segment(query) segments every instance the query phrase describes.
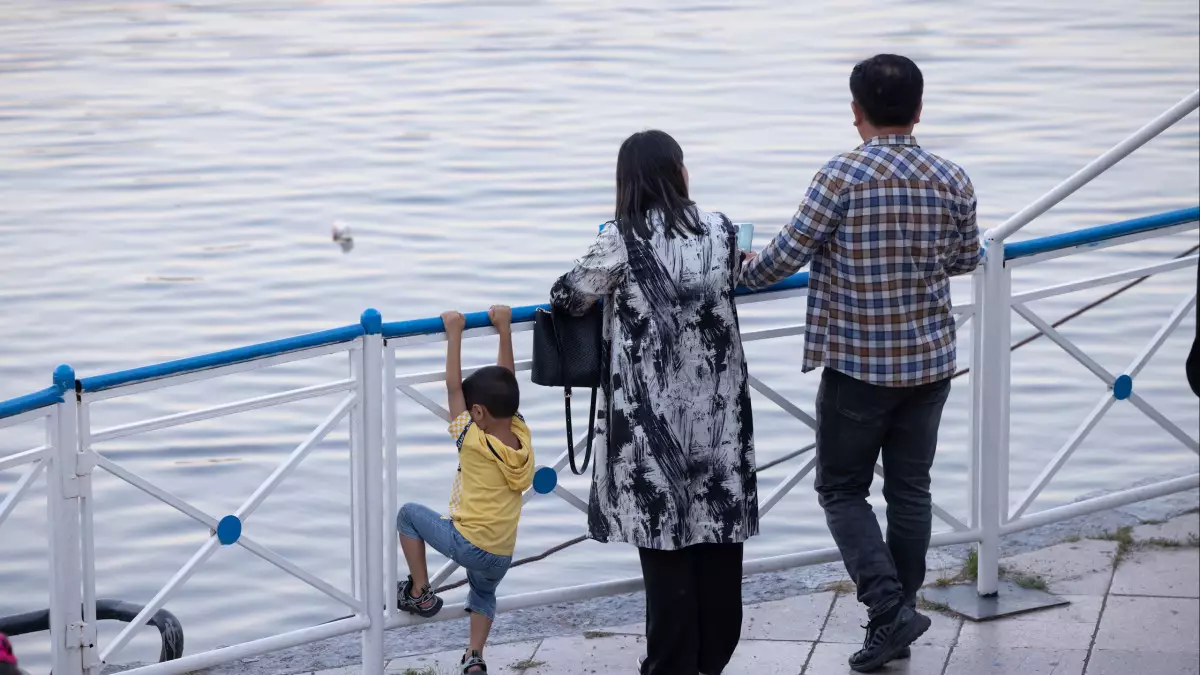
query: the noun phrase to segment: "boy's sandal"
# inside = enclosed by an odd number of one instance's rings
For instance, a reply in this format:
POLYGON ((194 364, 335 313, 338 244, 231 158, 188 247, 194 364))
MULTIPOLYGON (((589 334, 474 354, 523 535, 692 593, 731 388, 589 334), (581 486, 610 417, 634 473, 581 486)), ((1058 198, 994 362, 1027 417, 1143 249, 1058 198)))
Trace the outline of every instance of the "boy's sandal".
POLYGON ((463 675, 481 674, 485 675, 488 672, 486 663, 479 653, 473 651, 468 654, 464 654, 461 671, 463 675), (478 668, 478 670, 470 670, 473 668, 478 668))
POLYGON ((435 594, 427 586, 423 588, 420 596, 413 598, 410 593, 413 587, 411 576, 406 580, 398 583, 398 609, 413 614, 426 618, 436 615, 443 606, 443 600, 435 594))

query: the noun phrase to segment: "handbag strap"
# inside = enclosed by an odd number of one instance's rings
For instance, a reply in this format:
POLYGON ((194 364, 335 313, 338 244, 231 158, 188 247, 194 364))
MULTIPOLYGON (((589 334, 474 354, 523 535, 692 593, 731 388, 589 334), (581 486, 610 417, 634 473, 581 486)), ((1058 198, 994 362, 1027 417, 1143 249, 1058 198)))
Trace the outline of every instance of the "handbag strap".
POLYGON ((576 464, 571 406, 571 387, 564 387, 565 414, 567 435, 567 446, 569 463, 572 471, 575 475, 582 475, 587 469, 591 460, 595 429, 598 393, 598 388, 592 388, 591 394, 588 433, 583 462, 580 466, 576 464))

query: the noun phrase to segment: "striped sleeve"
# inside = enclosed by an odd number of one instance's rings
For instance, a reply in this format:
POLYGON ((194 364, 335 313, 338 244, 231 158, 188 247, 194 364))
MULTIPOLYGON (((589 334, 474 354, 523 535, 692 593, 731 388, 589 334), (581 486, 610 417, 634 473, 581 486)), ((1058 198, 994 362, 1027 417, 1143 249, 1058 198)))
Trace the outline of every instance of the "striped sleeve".
POLYGON ((757 289, 766 287, 793 274, 806 265, 837 228, 844 218, 846 213, 841 179, 835 177, 832 165, 827 165, 814 178, 797 212, 791 221, 763 251, 749 263, 743 273, 742 283, 750 288, 757 289))

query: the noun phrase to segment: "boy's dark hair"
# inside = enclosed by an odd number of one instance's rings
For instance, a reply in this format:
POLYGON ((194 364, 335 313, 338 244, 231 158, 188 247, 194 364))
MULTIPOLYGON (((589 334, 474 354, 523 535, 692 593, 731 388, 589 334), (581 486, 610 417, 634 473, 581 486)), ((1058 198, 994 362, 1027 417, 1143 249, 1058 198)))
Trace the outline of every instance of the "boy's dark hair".
POLYGON ((870 123, 878 127, 908 126, 915 121, 923 95, 923 76, 917 65, 907 57, 891 54, 880 54, 859 63, 855 66, 850 77, 850 87, 853 98, 858 104, 870 123))
POLYGON ((468 410, 476 404, 480 405, 496 418, 506 418, 514 416, 519 408, 520 397, 518 384, 514 374, 502 366, 493 365, 484 367, 465 378, 462 385, 465 402, 468 410))

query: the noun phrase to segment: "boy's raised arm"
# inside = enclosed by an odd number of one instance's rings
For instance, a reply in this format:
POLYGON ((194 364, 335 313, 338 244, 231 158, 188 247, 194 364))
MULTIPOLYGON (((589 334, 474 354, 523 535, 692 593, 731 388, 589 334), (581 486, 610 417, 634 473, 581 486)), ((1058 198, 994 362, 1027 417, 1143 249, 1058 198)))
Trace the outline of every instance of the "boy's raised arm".
POLYGON ((441 315, 447 339, 446 366, 446 384, 449 410, 452 418, 456 418, 467 410, 462 387, 461 362, 461 353, 462 337, 465 326, 465 317, 457 311, 447 311, 441 315))
POLYGON ((494 305, 489 310, 489 319, 499 333, 499 342, 497 364, 515 373, 515 361, 512 342, 511 327, 512 309, 505 305, 494 305))

